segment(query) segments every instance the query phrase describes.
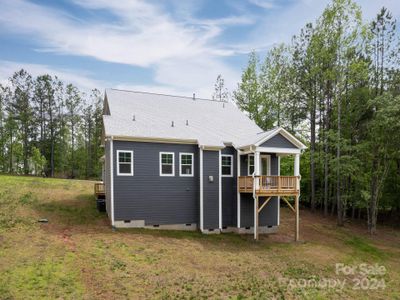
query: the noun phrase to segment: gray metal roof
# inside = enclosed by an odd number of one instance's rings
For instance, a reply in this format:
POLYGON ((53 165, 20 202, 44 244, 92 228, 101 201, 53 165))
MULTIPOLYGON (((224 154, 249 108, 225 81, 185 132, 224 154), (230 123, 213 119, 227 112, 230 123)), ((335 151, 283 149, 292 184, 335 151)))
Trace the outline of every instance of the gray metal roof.
POLYGON ((271 134, 273 130, 265 132, 251 120, 232 103, 187 97, 158 94, 153 93, 107 89, 105 93, 111 115, 104 115, 104 122, 105 136, 112 136, 116 137, 187 141, 191 141, 205 147, 218 147, 222 148, 227 144, 231 144, 237 148, 254 144, 271 134))

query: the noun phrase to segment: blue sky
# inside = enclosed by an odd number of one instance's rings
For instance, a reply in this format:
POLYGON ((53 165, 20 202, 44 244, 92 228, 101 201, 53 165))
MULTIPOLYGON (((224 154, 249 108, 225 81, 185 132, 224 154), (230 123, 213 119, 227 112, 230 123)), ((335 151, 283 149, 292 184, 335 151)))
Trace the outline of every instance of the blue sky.
MULTIPOLYGON (((126 0, 122 1, 102 0, 41 0, 0 0, 0 82, 4 82, 16 70, 24 68, 34 75, 45 73, 55 74, 65 81, 74 83, 84 90, 95 88, 102 90, 109 87, 187 95, 194 93, 201 97, 211 98, 213 85, 218 74, 222 74, 230 91, 236 87, 250 51, 254 49, 262 54, 275 43, 287 42, 308 22, 314 21, 321 13, 329 0, 176 0, 154 1, 126 0)), ((371 19, 382 5, 388 7, 396 18, 400 17, 400 0, 357 0, 363 9, 364 19, 371 19)))

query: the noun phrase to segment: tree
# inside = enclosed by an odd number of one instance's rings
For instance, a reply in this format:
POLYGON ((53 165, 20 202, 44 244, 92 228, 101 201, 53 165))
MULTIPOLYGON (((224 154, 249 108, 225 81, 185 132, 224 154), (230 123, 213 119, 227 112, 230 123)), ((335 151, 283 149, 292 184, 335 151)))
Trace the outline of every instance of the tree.
POLYGON ((80 120, 81 102, 82 100, 79 92, 77 88, 71 84, 68 84, 66 88, 66 107, 68 115, 68 122, 70 127, 71 141, 71 158, 70 162, 71 166, 71 178, 75 177, 74 171, 76 167, 75 154, 75 144, 76 132, 77 126, 80 120))
POLYGON ((9 108, 13 115, 16 119, 22 141, 23 161, 23 174, 29 174, 29 168, 28 161, 31 149, 30 144, 30 139, 32 139, 33 129, 33 111, 31 105, 31 101, 33 89, 33 83, 32 78, 25 70, 21 69, 12 76, 10 80, 12 92, 11 102, 9 108))
POLYGON ((212 97, 212 98, 218 101, 220 101, 227 102, 229 97, 228 89, 225 86, 225 82, 220 73, 217 77, 216 82, 214 86, 214 93, 212 97))
POLYGON ((273 127, 273 120, 269 119, 266 115, 264 110, 265 108, 263 101, 264 101, 258 72, 258 66, 259 60, 257 54, 253 51, 249 56, 248 65, 243 72, 241 81, 238 85, 238 88, 233 93, 235 101, 240 109, 247 112, 250 118, 256 122, 258 126, 265 130, 273 127))

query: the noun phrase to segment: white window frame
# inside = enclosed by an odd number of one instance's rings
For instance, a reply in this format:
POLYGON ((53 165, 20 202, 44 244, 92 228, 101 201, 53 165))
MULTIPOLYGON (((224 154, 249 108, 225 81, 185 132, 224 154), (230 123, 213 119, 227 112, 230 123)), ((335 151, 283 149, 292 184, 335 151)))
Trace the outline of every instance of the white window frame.
POLYGON ((159 175, 165 177, 163 176, 167 176, 171 177, 175 176, 175 157, 174 152, 160 152, 159 155, 159 175), (163 174, 162 171, 162 155, 164 154, 172 154, 172 174, 163 174))
POLYGON ((221 175, 223 177, 233 177, 233 155, 229 154, 221 154, 221 159, 220 163, 221 175), (230 173, 229 175, 224 175, 222 172, 222 158, 224 157, 229 157, 231 158, 230 173))
POLYGON ((255 172, 255 156, 253 154, 249 154, 248 156, 248 160, 247 171, 249 177, 250 175, 251 177, 252 173, 250 173, 250 157, 253 157, 253 168, 255 172))
POLYGON ((182 177, 193 177, 194 175, 194 154, 192 153, 186 153, 180 152, 179 155, 179 175, 182 177), (183 155, 187 155, 191 156, 191 174, 183 174, 182 171, 182 165, 184 165, 188 166, 188 164, 182 164, 182 157, 183 155))
MULTIPOLYGON (((134 152, 131 150, 117 150, 117 158, 116 156, 117 163, 117 176, 133 176, 134 174, 134 152), (130 153, 131 157, 131 161, 130 164, 131 168, 131 172, 129 173, 120 173, 120 169, 119 154, 122 153, 130 153)), ((126 163, 121 163, 124 164, 128 164, 126 163)))

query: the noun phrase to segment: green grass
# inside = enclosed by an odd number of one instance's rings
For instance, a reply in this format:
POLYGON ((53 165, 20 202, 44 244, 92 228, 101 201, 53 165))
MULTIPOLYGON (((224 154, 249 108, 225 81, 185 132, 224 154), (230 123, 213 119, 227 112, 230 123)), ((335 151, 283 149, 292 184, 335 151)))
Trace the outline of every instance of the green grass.
POLYGON ((293 243, 293 214, 288 210, 282 209, 279 234, 261 237, 260 241, 254 242, 251 235, 224 234, 218 235, 204 235, 198 232, 170 231, 136 229, 112 230, 105 214, 97 212, 93 195, 93 183, 86 181, 5 176, 0 177, 0 299, 221 299, 331 299, 356 298, 385 299, 396 298, 400 291, 400 251, 397 246, 400 238, 399 233, 381 231, 382 235, 372 238, 355 227, 337 228, 333 220, 327 220, 304 211, 301 215, 301 235, 303 243, 293 243), (289 288, 287 280, 335 278, 335 264, 340 262, 351 265, 363 262, 384 265, 388 271, 384 277, 387 286, 386 290, 354 291, 349 284, 343 291, 332 289, 321 289, 313 287, 289 288), (42 217, 50 221, 44 224, 37 222, 42 217))

